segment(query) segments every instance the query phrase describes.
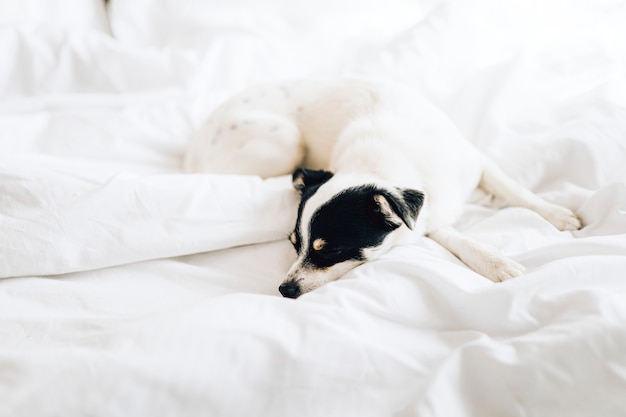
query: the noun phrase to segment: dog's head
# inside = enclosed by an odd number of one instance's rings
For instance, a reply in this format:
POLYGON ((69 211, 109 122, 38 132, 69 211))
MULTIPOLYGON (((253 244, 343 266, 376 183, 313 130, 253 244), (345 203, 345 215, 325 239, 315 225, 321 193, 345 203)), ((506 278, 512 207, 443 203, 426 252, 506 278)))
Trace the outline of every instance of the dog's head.
POLYGON ((338 278, 354 267, 374 258, 392 247, 393 233, 403 227, 412 229, 425 198, 421 191, 379 185, 372 183, 361 184, 335 177, 330 171, 298 169, 293 174, 293 187, 300 192, 301 196, 296 225, 289 238, 299 256, 279 289, 283 296, 293 298, 338 278))

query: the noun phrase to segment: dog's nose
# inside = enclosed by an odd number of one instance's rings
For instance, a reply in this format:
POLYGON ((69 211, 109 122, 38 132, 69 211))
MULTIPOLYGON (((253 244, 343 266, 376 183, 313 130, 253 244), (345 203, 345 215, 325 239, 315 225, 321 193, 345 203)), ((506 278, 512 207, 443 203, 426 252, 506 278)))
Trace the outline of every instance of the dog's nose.
POLYGON ((284 283, 279 286, 279 291, 284 297, 291 298, 297 298, 300 294, 301 296, 300 289, 297 283, 293 281, 289 281, 284 283))

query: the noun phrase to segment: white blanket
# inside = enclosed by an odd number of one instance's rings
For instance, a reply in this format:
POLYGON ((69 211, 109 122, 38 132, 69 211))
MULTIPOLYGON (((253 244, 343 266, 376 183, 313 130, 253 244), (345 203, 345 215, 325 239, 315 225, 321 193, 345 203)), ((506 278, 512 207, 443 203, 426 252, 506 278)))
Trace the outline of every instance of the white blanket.
POLYGON ((267 416, 444 417, 467 416, 625 416, 626 410, 626 7, 616 1, 379 0, 288 1, 110 0, 107 5, 98 0, 0 0, 0 350, 0 416, 267 416), (281 298, 276 289, 295 256, 286 237, 293 226, 298 197, 286 177, 264 180, 250 176, 187 175, 180 172, 180 159, 190 135, 219 102, 245 86, 286 78, 361 76, 398 80, 430 97, 451 117, 468 139, 494 157, 509 174, 545 198, 576 210, 586 226, 578 232, 560 232, 530 210, 506 207, 477 191, 456 226, 466 234, 501 249, 528 268, 528 275, 497 285, 474 273, 427 237, 353 270, 343 278, 294 300, 281 298))

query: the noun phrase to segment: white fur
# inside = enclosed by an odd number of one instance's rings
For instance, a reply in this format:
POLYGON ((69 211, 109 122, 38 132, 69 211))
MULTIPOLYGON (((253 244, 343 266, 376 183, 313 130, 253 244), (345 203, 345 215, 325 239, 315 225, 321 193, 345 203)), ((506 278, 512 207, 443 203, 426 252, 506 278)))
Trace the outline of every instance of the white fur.
MULTIPOLYGON (((298 165, 313 169, 328 169, 336 174, 309 199, 304 209, 301 222, 306 226, 317 208, 342 190, 351 186, 373 183, 384 188, 403 187, 424 191, 426 200, 414 228, 415 232, 428 235, 449 250, 477 272, 494 281, 500 281, 524 274, 524 267, 504 256, 496 249, 464 237, 451 227, 459 216, 470 192, 479 185, 510 203, 535 210, 559 229, 572 230, 580 227, 580 222, 569 209, 546 202, 507 177, 498 167, 464 139, 448 118, 425 99, 400 86, 357 80, 339 80, 326 82, 302 81, 254 88, 237 95, 216 110, 192 140, 185 156, 184 166, 187 171, 223 173, 254 174, 266 177, 290 174, 298 165)), ((303 288, 310 290, 345 273, 346 266, 337 267, 335 271, 307 273, 300 258, 290 270, 289 277, 299 273, 303 288)), ((371 250, 372 257, 395 245, 405 243, 410 231, 403 225, 388 236, 380 250, 371 250)), ((303 226, 301 232, 304 243, 308 227, 303 226)))

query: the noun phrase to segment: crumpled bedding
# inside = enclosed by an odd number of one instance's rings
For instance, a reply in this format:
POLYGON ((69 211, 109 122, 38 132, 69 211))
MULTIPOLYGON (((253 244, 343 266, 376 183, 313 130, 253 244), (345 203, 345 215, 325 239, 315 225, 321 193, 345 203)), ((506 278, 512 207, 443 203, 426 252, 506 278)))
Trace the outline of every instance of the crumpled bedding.
POLYGON ((626 416, 626 73, 626 7, 616 1, 565 1, 428 0, 287 2, 135 0, 83 1, 79 8, 70 0, 0 1, 0 12, 0 266, 0 416, 420 416, 626 416), (513 177, 543 197, 576 210, 586 227, 577 232, 560 232, 530 210, 508 207, 476 190, 456 226, 469 236, 497 247, 528 268, 528 275, 497 285, 476 274, 433 241, 422 237, 348 273, 345 277, 294 300, 280 298, 277 287, 295 256, 286 237, 294 223, 297 198, 287 177, 264 180, 257 177, 182 173, 180 163, 187 141, 213 107, 245 86, 282 79, 341 76, 393 79, 425 94, 445 111, 468 139, 494 158, 513 177))

